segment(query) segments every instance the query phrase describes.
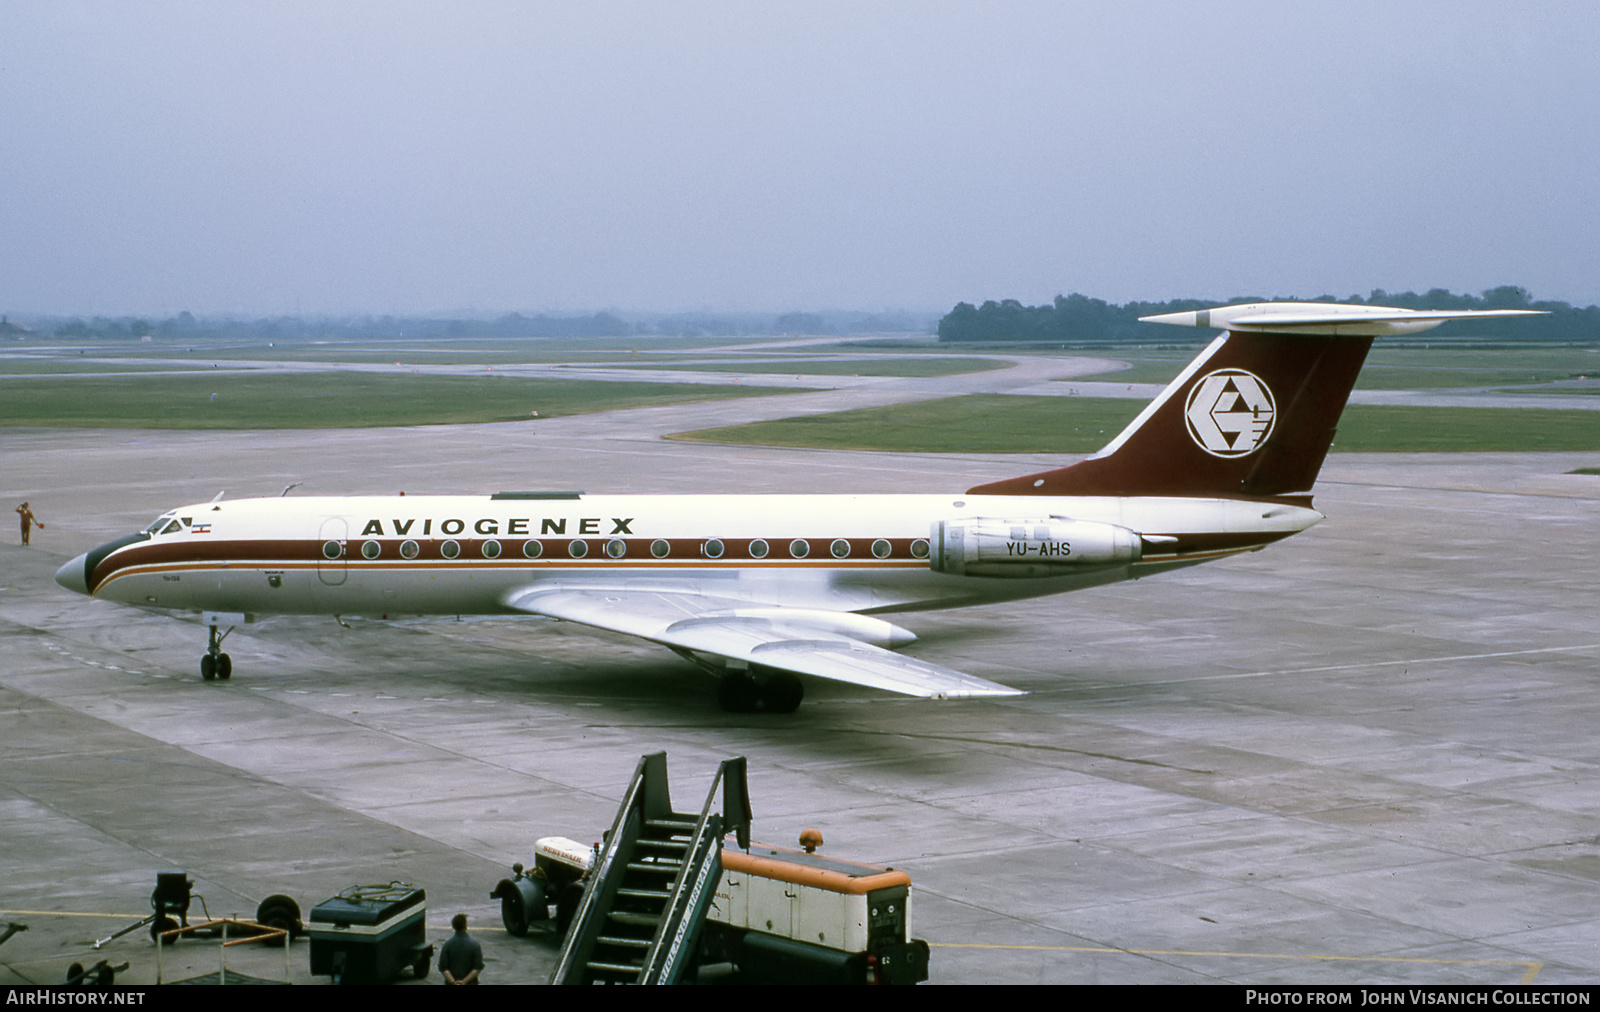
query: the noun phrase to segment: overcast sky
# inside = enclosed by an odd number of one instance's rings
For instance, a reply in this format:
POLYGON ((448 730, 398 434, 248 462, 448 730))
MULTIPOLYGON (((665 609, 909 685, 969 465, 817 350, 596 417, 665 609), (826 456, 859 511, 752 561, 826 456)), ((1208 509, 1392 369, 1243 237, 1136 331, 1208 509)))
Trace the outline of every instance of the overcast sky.
POLYGON ((90 3, 0 2, 0 311, 87 314, 666 310, 947 309, 956 302, 1012 297, 1032 304, 1071 290, 1113 300, 1523 286, 1539 297, 1600 302, 1600 8, 1596 3, 1167 3, 558 3, 90 3))

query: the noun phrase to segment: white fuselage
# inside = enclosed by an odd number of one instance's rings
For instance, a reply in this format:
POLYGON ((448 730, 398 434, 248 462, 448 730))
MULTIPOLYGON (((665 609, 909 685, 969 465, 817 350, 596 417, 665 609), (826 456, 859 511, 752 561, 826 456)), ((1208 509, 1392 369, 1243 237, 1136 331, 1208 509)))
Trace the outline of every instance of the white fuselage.
POLYGON ((954 495, 707 495, 558 497, 422 496, 251 499, 192 505, 166 514, 139 540, 75 560, 89 594, 128 604, 185 610, 261 614, 487 614, 508 612, 507 597, 534 589, 624 589, 696 594, 764 606, 867 612, 939 608, 1052 594, 1132 578, 1257 548, 1307 528, 1322 518, 1314 509, 1282 503, 1218 498, 978 496, 954 495), (1047 576, 1019 568, 1014 575, 957 576, 931 567, 929 542, 941 524, 982 518, 1011 522, 1026 534, 1055 518, 1119 528, 1143 538, 1135 558, 1052 565, 1047 576))

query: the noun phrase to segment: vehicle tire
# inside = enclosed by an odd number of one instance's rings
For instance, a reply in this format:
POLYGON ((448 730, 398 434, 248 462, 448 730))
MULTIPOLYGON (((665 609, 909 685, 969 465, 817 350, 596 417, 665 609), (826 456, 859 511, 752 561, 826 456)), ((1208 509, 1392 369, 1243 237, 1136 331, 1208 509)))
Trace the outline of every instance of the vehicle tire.
POLYGON ((264 927, 283 930, 289 933, 281 940, 275 938, 264 940, 261 944, 265 946, 277 947, 292 941, 293 933, 293 925, 283 907, 270 907, 258 911, 256 921, 264 927))
POLYGON ((232 664, 230 655, 223 653, 218 656, 216 664, 216 674, 218 679, 223 680, 227 680, 231 678, 232 664))
MULTIPOLYGON (((150 934, 153 941, 158 941, 162 933, 176 929, 180 926, 178 921, 173 917, 164 915, 159 917, 151 923, 150 934)), ((165 943, 169 945, 176 943, 176 937, 165 943)))
MULTIPOLYGON (((300 911, 297 903, 288 895, 275 894, 264 899, 258 907, 255 920, 262 925, 289 932, 281 944, 289 944, 302 930, 300 911)), ((277 945, 276 940, 263 944, 277 945)))
POLYGON ((68 969, 65 983, 69 985, 79 985, 83 983, 83 978, 85 971, 81 963, 73 962, 68 969))
POLYGON ((414 978, 419 980, 427 977, 429 973, 432 960, 431 953, 422 953, 416 957, 411 967, 414 978))
POLYGON ((216 676, 216 658, 209 654, 202 655, 200 666, 200 670, 203 680, 208 681, 214 680, 216 676))
POLYGON ((505 890, 501 898, 501 911, 503 926, 508 933, 516 937, 523 937, 527 934, 529 926, 526 911, 521 893, 514 887, 505 890))

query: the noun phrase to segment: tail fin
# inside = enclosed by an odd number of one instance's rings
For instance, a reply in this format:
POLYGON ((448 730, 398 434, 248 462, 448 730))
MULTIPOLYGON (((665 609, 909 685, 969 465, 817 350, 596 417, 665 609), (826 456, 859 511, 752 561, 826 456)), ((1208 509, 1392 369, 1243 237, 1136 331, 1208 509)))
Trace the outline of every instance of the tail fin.
POLYGON ((1148 322, 1227 328, 1120 434, 1096 455, 1068 467, 977 486, 968 494, 1255 497, 1308 495, 1332 442, 1336 426, 1375 335, 1423 331, 1449 319, 1488 316, 1537 315, 1527 311, 1421 312, 1381 307, 1307 303, 1261 303, 1143 318, 1148 322))

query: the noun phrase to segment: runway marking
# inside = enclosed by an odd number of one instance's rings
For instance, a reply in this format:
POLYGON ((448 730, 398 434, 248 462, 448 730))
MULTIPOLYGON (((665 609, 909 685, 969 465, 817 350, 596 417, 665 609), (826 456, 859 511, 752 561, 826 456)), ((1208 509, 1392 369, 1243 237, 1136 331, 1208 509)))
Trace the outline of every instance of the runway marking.
POLYGON ((1391 666, 1401 666, 1532 655, 1550 653, 1572 653, 1600 649, 1600 643, 1579 645, 1493 652, 1475 654, 1364 662, 1351 664, 1304 668, 1271 670, 1230 674, 1207 675, 1190 678, 1134 683, 1142 685, 1182 684, 1201 681, 1238 679, 1282 675, 1290 675, 1391 666))
POLYGON ((0 910, 0 914, 11 915, 41 917, 72 917, 141 920, 150 915, 133 913, 123 914, 111 913, 6 909, 0 910))
POLYGON ((1318 961, 1372 962, 1450 965, 1511 966, 1524 968, 1524 974, 1519 984, 1531 984, 1543 967, 1543 961, 1454 959, 1440 958, 1364 956, 1236 952, 1196 950, 1156 950, 1113 947, 977 943, 929 942, 930 948, 959 948, 1027 951, 1031 950, 1152 956, 1183 956, 1318 961))

